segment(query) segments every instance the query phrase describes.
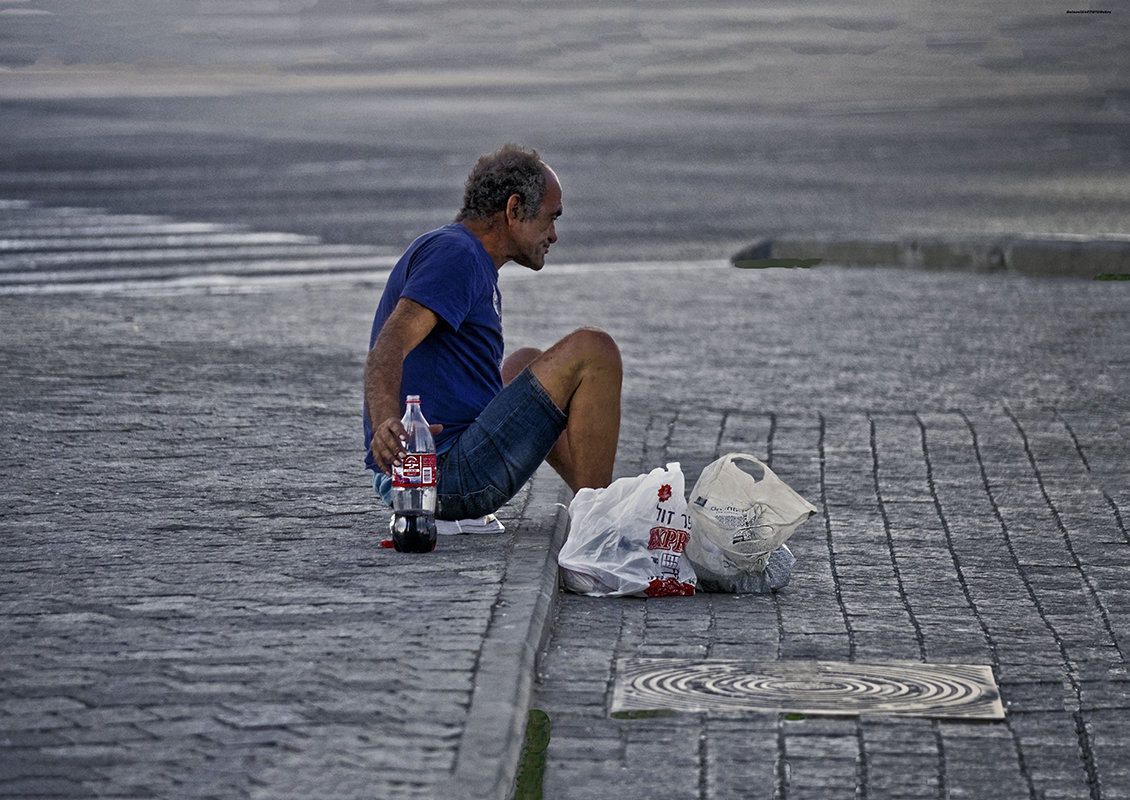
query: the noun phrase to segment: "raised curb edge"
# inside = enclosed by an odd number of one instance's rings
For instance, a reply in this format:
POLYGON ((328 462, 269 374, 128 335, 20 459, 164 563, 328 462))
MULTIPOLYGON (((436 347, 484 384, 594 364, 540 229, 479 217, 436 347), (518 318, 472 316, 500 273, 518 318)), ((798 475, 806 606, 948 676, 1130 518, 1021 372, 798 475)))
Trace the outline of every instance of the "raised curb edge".
MULTIPOLYGON (((508 800, 512 794, 522 750, 528 713, 532 701, 538 660, 549 638, 556 609, 559 586, 557 554, 567 534, 568 518, 566 505, 558 501, 555 515, 535 525, 524 523, 514 535, 507 558, 505 578, 481 650, 470 707, 453 772, 436 786, 436 797, 482 800, 508 800)), ((563 482, 556 495, 559 499, 565 490, 563 482)))
POLYGON ((1044 235, 1018 234, 964 238, 926 237, 895 237, 864 240, 803 239, 797 238, 763 239, 733 255, 730 262, 757 266, 753 262, 772 259, 818 259, 823 262, 846 266, 892 266, 916 269, 941 269, 986 272, 1009 271, 1028 275, 1069 276, 1091 278, 1104 274, 1130 273, 1130 235, 1114 234, 1108 236, 1044 235))

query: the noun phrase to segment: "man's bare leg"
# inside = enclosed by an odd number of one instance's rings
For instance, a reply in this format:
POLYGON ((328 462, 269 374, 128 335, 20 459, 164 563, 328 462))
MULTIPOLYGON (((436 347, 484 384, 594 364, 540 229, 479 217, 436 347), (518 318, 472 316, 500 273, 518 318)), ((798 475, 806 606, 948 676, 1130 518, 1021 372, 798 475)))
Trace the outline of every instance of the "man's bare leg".
POLYGON ((538 357, 542 355, 543 351, 530 347, 524 347, 516 351, 505 359, 501 368, 502 381, 504 385, 508 384, 538 357))
POLYGON ((512 354, 503 365, 502 376, 505 384, 528 366, 553 400, 568 416, 567 428, 546 459, 574 491, 584 487, 599 488, 611 484, 619 432, 622 367, 618 347, 608 333, 592 328, 582 328, 568 335, 544 353, 532 348, 525 348, 512 354))

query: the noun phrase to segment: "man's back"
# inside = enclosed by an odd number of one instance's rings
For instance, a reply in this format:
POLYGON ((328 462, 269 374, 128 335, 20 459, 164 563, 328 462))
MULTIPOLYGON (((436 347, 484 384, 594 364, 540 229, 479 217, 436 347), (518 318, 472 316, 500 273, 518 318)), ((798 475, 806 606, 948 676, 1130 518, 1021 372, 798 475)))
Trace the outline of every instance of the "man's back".
MULTIPOLYGON (((426 307, 438 316, 441 322, 404 360, 400 395, 420 394, 423 414, 432 423, 445 426, 436 439, 437 451, 443 452, 502 388, 500 368, 503 355, 502 312, 497 269, 477 238, 458 222, 420 236, 407 250, 391 273, 375 315, 370 338, 370 349, 398 302, 405 297, 426 307)), ((372 434, 367 409, 364 415, 366 466, 375 469, 369 446, 372 434)))

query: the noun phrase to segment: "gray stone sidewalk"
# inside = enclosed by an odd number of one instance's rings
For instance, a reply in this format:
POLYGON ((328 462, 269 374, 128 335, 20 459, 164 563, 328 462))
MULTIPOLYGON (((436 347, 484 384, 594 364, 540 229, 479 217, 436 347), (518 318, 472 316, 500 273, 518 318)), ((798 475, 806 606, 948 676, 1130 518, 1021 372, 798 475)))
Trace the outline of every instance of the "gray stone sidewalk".
POLYGON ((545 797, 984 797, 1123 797, 1127 791, 1130 685, 1125 669, 1130 552, 1127 530, 1130 308, 1127 283, 876 269, 736 270, 722 263, 550 266, 542 275, 503 270, 506 329, 510 344, 546 345, 578 324, 600 324, 618 338, 627 364, 619 472, 627 476, 677 458, 691 478, 717 453, 750 448, 821 509, 791 542, 800 560, 792 585, 776 596, 600 601, 563 594, 536 684, 533 664, 555 596, 552 554, 563 485, 544 469, 505 511, 506 536, 445 540, 433 556, 409 559, 378 547, 385 516, 374 506, 359 459, 360 368, 377 284, 288 285, 242 294, 72 295, 0 298, 2 537, 0 619, 0 797, 506 797, 528 706, 543 708, 552 720, 545 797), (838 660, 969 660, 994 666, 1009 716, 996 724, 687 715, 656 720, 610 720, 605 702, 615 656, 677 655, 838 660))
POLYGON ((555 577, 545 564, 558 516, 559 478, 539 474, 502 514, 510 529, 505 536, 445 538, 432 556, 410 558, 378 546, 388 532, 359 461, 360 366, 376 288, 339 287, 234 295, 5 297, 1 302, 3 372, 0 527, 0 797, 433 797, 447 775, 457 775, 469 797, 506 796, 517 760, 537 647, 555 577))
POLYGON ((630 346, 641 358, 626 408, 631 415, 622 443, 620 473, 634 474, 677 459, 692 483, 705 464, 727 451, 747 451, 762 458, 822 512, 800 528, 790 544, 799 561, 791 585, 776 595, 610 600, 563 595, 534 703, 551 721, 544 795, 559 800, 616 796, 726 798, 1118 798, 1130 796, 1130 677, 1127 673, 1130 583, 1127 330, 1130 302, 1125 289, 1106 284, 948 273, 819 270, 755 274, 679 273, 648 284, 649 319, 630 346), (992 665, 1008 715, 998 724, 885 717, 788 719, 785 715, 708 713, 618 720, 608 714, 616 659, 634 657, 739 658, 753 660, 964 663, 992 665))

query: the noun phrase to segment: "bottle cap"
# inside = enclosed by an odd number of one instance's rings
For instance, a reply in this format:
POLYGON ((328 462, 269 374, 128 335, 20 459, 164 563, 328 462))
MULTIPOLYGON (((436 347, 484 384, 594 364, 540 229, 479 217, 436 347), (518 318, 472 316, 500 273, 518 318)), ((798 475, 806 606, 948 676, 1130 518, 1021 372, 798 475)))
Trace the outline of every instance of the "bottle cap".
POLYGON ((420 395, 409 395, 405 398, 407 403, 416 403, 420 402, 420 395))

